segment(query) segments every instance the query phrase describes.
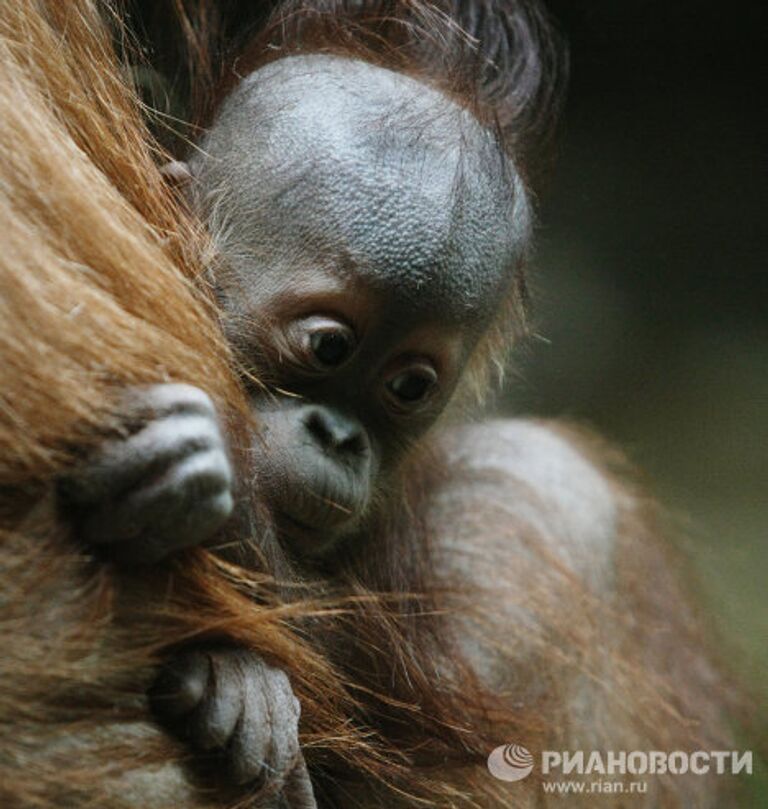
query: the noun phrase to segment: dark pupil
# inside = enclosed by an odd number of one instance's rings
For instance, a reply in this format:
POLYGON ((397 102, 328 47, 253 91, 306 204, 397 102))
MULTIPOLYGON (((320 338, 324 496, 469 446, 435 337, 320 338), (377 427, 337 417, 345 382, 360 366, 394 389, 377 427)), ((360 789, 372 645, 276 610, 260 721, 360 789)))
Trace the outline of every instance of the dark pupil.
POLYGON ((432 380, 424 375, 411 373, 407 373, 395 377, 390 384, 391 389, 394 394, 403 401, 412 402, 416 402, 423 398, 431 386, 432 380))
POLYGON ((318 361, 325 365, 332 366, 338 365, 346 359, 349 353, 350 345, 348 337, 342 331, 321 331, 311 335, 311 346, 314 354, 318 361))

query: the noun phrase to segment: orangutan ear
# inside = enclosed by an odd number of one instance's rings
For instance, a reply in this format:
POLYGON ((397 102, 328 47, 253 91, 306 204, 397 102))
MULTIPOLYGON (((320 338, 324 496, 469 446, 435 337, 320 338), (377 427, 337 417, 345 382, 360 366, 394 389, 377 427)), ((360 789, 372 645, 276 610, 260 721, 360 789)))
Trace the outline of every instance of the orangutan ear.
POLYGON ((168 183, 174 187, 183 188, 190 184, 193 176, 189 164, 183 161, 175 161, 170 161, 160 168, 160 172, 168 183))

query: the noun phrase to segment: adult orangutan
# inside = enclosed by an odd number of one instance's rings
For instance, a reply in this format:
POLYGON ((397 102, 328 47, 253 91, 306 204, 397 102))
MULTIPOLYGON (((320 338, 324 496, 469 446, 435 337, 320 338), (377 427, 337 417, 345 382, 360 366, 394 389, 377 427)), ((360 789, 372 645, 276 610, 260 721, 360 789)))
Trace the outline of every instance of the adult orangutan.
MULTIPOLYGON (((147 711, 145 693, 164 648, 184 638, 217 636, 257 647, 263 657, 287 672, 304 708, 303 730, 322 747, 345 749, 359 764, 367 745, 349 726, 344 691, 326 662, 286 627, 286 613, 265 570, 254 576, 198 550, 164 566, 135 573, 94 559, 58 512, 55 483, 82 462, 83 453, 124 429, 119 391, 176 377, 208 390, 233 431, 245 423, 243 402, 202 272, 207 240, 175 204, 156 165, 138 102, 112 49, 111 18, 101 4, 80 0, 68 3, 25 1, 0 6, 0 364, 4 379, 0 396, 0 634, 0 804, 5 807, 103 806, 120 807, 211 806, 210 787, 200 788, 186 770, 187 752, 158 730, 147 711)), ((223 788, 214 802, 227 806, 236 799, 223 788)))
MULTIPOLYGON (((531 232, 531 195, 525 163, 546 116, 549 39, 544 17, 533 3, 283 3, 254 15, 242 45, 224 50, 224 96, 187 168, 174 163, 172 175, 188 180, 188 199, 211 233, 214 251, 206 266, 214 279, 224 332, 236 351, 259 432, 227 430, 231 418, 197 389, 175 384, 135 387, 146 379, 119 378, 124 431, 99 442, 68 476, 62 512, 80 538, 115 559, 143 562, 143 589, 163 603, 162 579, 151 566, 170 555, 176 571, 189 559, 177 549, 206 541, 229 517, 227 559, 279 574, 278 599, 311 594, 345 608, 330 615, 295 617, 294 626, 314 648, 282 640, 278 630, 260 637, 210 618, 205 644, 193 628, 154 689, 156 711, 215 765, 222 762, 247 799, 312 806, 304 770, 296 788, 295 707, 284 685, 287 671, 309 723, 350 721, 355 732, 317 752, 305 745, 314 792, 320 806, 412 806, 421 799, 440 806, 534 806, 544 802, 536 779, 512 786, 492 780, 483 763, 492 746, 514 740, 535 751, 547 748, 676 749, 722 745, 718 678, 706 658, 649 508, 633 488, 619 481, 615 460, 596 441, 558 424, 467 418, 471 390, 486 397, 495 368, 526 325, 522 266, 531 232), (356 697, 336 714, 326 700, 346 688, 356 697), (314 661, 314 676, 300 676, 306 660, 314 661)), ((644 805, 719 805, 709 779, 655 779, 644 805)), ((217 59, 204 38, 217 30, 208 16, 183 16, 198 58, 217 59)), ((167 28, 156 62, 165 71, 177 53, 167 28)), ((269 612, 259 591, 260 609, 238 602, 243 622, 269 612)), ((180 369, 165 376, 200 386, 200 377, 180 369)), ((138 805, 153 787, 152 775, 132 793, 138 805)), ((181 806, 195 797, 170 793, 166 801, 181 806)), ((221 783, 212 802, 230 799, 221 783)), ((192 789, 182 778, 163 788, 192 789)), ((236 8, 231 27, 249 16, 236 8)))

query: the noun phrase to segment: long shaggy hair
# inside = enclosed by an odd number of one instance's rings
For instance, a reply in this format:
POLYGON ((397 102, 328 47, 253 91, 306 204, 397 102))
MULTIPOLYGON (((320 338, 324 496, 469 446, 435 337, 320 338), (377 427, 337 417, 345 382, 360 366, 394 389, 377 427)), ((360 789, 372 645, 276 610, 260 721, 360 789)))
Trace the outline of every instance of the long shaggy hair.
POLYGON ((240 570, 208 552, 194 550, 155 570, 124 571, 92 558, 56 513, 55 482, 92 445, 121 427, 113 400, 120 387, 176 380, 200 386, 215 399, 235 435, 247 428, 243 396, 218 324, 205 273, 207 239, 176 203, 156 167, 160 157, 146 129, 140 105, 115 54, 112 41, 122 33, 121 21, 94 0, 20 0, 0 8, 0 365, 4 370, 0 401, 0 625, 0 804, 10 807, 197 805, 210 800, 187 784, 181 768, 186 752, 152 729, 143 694, 164 647, 193 638, 226 638, 251 646, 288 671, 303 705, 307 744, 340 749, 342 756, 357 757, 367 746, 349 727, 344 689, 328 663, 287 627, 294 613, 313 609, 281 603, 266 569, 240 570), (144 794, 131 786, 147 782, 144 794))

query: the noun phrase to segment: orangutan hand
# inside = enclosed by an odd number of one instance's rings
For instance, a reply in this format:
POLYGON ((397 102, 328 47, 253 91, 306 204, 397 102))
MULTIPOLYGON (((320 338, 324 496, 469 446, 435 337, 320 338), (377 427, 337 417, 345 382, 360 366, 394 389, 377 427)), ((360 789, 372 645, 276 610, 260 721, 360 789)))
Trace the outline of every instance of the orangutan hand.
POLYGON ((160 722, 195 750, 214 762, 221 762, 230 782, 239 785, 252 784, 260 797, 283 795, 289 806, 301 809, 314 807, 313 793, 299 748, 298 731, 300 705, 284 672, 268 665, 255 653, 235 647, 194 647, 179 654, 163 667, 150 693, 152 706, 160 722))
POLYGON ((91 544, 105 548, 116 558, 139 563, 158 561, 178 548, 198 545, 215 533, 230 516, 233 506, 233 473, 213 403, 201 389, 183 384, 161 384, 125 391, 123 409, 127 425, 124 437, 106 439, 59 487, 65 513, 71 515, 79 537, 91 544))

